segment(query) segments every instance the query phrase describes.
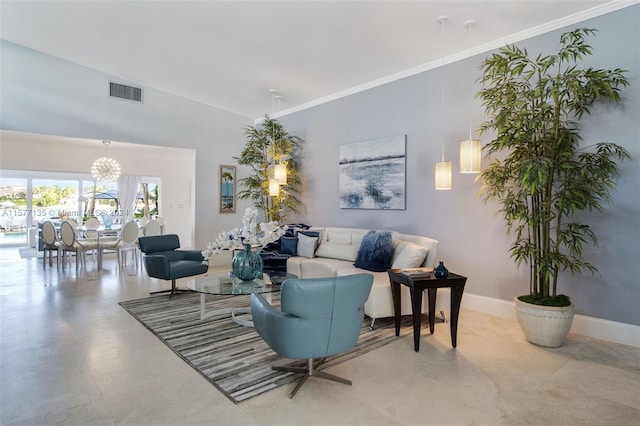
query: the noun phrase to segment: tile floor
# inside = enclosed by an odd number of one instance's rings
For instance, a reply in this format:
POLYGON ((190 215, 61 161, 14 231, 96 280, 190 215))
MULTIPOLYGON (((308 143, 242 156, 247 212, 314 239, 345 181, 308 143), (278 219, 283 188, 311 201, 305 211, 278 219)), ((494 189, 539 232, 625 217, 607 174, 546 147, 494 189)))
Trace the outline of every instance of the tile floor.
POLYGON ((166 283, 148 278, 130 264, 125 272, 117 272, 113 255, 107 255, 104 270, 98 274, 92 261, 76 277, 75 268, 42 267, 42 259, 20 259, 17 248, 0 249, 0 425, 341 425, 640 425, 640 349, 572 335, 561 349, 545 349, 526 343, 515 322, 470 311, 461 312, 457 350, 451 349, 448 325, 437 324, 435 335, 423 335, 419 354, 414 351, 411 336, 332 368, 331 372, 353 379, 352 387, 312 378, 292 401, 287 397, 290 387, 283 387, 235 406, 119 306, 118 301, 147 297, 149 291, 167 287, 166 283))

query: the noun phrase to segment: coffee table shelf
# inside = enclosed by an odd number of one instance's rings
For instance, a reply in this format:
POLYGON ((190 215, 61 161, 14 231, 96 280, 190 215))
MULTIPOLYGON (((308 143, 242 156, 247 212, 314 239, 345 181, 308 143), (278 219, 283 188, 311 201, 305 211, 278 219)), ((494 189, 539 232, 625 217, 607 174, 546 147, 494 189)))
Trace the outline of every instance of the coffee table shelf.
POLYGON ((196 277, 189 281, 186 286, 191 291, 200 293, 200 319, 202 320, 212 316, 230 314, 232 320, 241 326, 253 327, 253 322, 240 316, 250 314, 250 307, 230 308, 224 308, 208 311, 205 310, 205 301, 206 295, 233 296, 249 295, 254 293, 265 294, 267 300, 270 302, 271 294, 280 291, 280 284, 289 278, 297 278, 292 274, 288 274, 284 272, 273 272, 263 274, 263 278, 250 281, 243 281, 226 273, 213 273, 196 277))

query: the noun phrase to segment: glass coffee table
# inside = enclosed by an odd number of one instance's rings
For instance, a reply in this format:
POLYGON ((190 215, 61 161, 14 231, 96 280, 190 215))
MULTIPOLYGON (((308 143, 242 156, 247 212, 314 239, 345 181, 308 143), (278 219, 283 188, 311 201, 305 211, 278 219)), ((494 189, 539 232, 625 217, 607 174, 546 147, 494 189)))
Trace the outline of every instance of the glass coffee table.
POLYGON ((215 315, 230 314, 233 321, 242 326, 253 327, 253 322, 249 319, 240 317, 240 315, 245 316, 250 313, 250 307, 232 308, 225 308, 208 311, 205 311, 205 299, 206 295, 230 296, 241 295, 249 295, 255 293, 264 294, 267 301, 271 302, 271 294, 280 291, 280 286, 286 279, 298 277, 294 275, 284 272, 267 272, 263 274, 263 278, 250 281, 243 281, 235 277, 231 276, 227 273, 212 273, 202 276, 196 277, 189 281, 186 286, 189 290, 200 293, 200 314, 201 320, 215 315))

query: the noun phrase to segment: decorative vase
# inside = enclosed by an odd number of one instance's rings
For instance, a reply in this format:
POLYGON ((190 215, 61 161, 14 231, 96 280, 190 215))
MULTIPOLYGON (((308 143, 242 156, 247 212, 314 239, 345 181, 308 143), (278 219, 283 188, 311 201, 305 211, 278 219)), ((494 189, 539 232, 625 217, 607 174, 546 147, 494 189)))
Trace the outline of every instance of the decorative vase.
POLYGON ((102 214, 101 216, 103 220, 103 223, 106 229, 111 229, 112 227, 112 223, 113 221, 111 216, 107 214, 102 214))
POLYGON ((251 246, 248 244, 243 244, 244 248, 233 258, 232 267, 233 274, 242 281, 250 281, 262 277, 263 271, 263 260, 259 254, 251 250, 251 246))
POLYGON ((434 269, 434 274, 436 278, 444 278, 448 277, 449 273, 448 269, 444 266, 443 261, 439 261, 439 265, 434 269))
POLYGON ((536 305, 524 302, 515 297, 514 300, 517 319, 520 326, 528 341, 539 346, 548 347, 558 347, 562 345, 571 328, 574 315, 575 308, 573 304, 566 307, 559 307, 536 305))

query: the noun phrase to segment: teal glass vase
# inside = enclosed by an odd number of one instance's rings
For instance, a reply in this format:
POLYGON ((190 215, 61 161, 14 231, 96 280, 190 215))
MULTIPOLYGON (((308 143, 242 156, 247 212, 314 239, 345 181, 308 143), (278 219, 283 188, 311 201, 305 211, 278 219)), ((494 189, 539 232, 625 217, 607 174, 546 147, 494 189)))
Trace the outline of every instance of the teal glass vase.
POLYGON ((263 273, 263 261, 260 255, 252 250, 250 244, 243 244, 244 248, 233 258, 232 265, 232 269, 234 276, 243 281, 251 281, 262 277, 263 273))

